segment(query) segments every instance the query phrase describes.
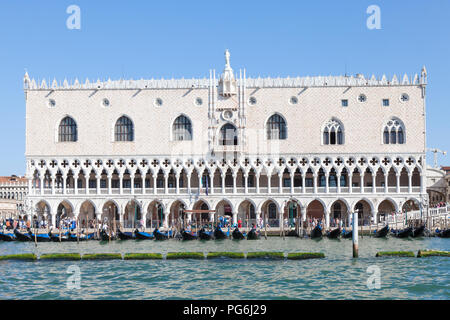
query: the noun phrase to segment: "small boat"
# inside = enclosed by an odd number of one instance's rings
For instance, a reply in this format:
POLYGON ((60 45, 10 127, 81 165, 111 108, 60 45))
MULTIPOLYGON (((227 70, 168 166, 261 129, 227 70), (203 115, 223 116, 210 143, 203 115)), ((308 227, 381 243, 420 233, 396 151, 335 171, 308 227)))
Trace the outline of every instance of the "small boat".
POLYGON ((56 242, 65 242, 69 241, 68 237, 68 233, 62 233, 61 235, 61 239, 59 234, 60 233, 54 234, 50 231, 48 234, 51 240, 51 241, 56 242))
POLYGON ((216 240, 226 239, 227 237, 227 235, 217 226, 215 230, 214 231, 214 236, 216 240))
POLYGON ((80 233, 78 235, 78 240, 77 238, 77 234, 72 234, 69 230, 68 235, 68 241, 76 242, 77 241, 85 241, 93 239, 95 234, 93 233, 85 235, 86 234, 80 233))
POLYGON ((134 234, 131 232, 121 232, 119 228, 118 231, 118 236, 120 240, 128 240, 135 239, 134 234))
POLYGON ((5 241, 9 242, 11 241, 15 241, 16 239, 15 235, 12 233, 8 233, 6 234, 2 232, 1 234, 0 232, 0 241, 5 241))
POLYGON ((343 230, 342 235, 342 237, 347 239, 352 238, 353 232, 352 234, 352 230, 348 231, 343 230))
POLYGON ((412 236, 414 238, 420 237, 424 235, 425 227, 423 224, 422 226, 413 229, 411 237, 412 236))
POLYGON ((256 229, 252 228, 254 229, 251 229, 247 235, 247 240, 256 240, 260 238, 260 233, 256 231, 256 229))
POLYGON ((159 228, 155 228, 153 232, 153 236, 156 238, 154 239, 159 241, 162 240, 167 240, 169 237, 170 236, 166 233, 162 233, 162 232, 157 229, 159 228))
POLYGON ((211 240, 213 237, 212 232, 204 230, 206 229, 204 228, 203 228, 198 232, 198 236, 200 240, 211 240))
POLYGON ((413 230, 412 227, 408 227, 402 230, 397 230, 397 231, 394 235, 399 238, 406 238, 412 235, 413 230))
POLYGON ((189 232, 187 232, 183 229, 181 232, 182 238, 182 240, 194 240, 198 239, 197 235, 193 234, 189 232))
POLYGON ((379 230, 376 230, 374 233, 374 237, 379 238, 386 237, 389 231, 389 227, 387 224, 386 226, 379 230))
MULTIPOLYGON (((110 239, 110 235, 105 230, 101 230, 100 235, 100 240, 103 241, 109 241, 110 239)), ((115 240, 115 236, 113 235, 111 235, 111 240, 115 240)))
POLYGON ((29 233, 28 233, 32 240, 33 242, 36 239, 37 242, 50 242, 51 240, 50 236, 47 234, 37 234, 35 238, 35 235, 29 231, 29 233))
POLYGON ((447 229, 440 231, 438 234, 439 237, 444 238, 449 238, 450 236, 450 229, 447 229))
MULTIPOLYGON (((151 240, 155 237, 153 236, 159 232, 156 228, 152 235, 151 233, 141 232, 140 231, 136 229, 134 232, 134 233, 136 240, 151 240)), ((160 240, 157 236, 156 239, 156 240, 160 240)))
POLYGON ((237 240, 241 240, 245 239, 245 237, 242 233, 238 228, 235 228, 232 233, 232 235, 233 239, 237 240))
POLYGON ((24 234, 20 232, 16 229, 14 229, 14 234, 17 240, 20 241, 33 241, 29 235, 30 234, 24 234))
POLYGON ((299 235, 297 231, 295 230, 289 230, 285 235, 285 236, 292 237, 299 237, 299 235))
POLYGON ((336 228, 336 229, 330 231, 326 234, 328 238, 332 239, 336 239, 339 238, 340 234, 341 234, 341 230, 340 228, 336 228))
POLYGON ((322 236, 322 227, 321 229, 320 225, 318 225, 312 230, 310 235, 311 239, 316 238, 321 238, 322 236))

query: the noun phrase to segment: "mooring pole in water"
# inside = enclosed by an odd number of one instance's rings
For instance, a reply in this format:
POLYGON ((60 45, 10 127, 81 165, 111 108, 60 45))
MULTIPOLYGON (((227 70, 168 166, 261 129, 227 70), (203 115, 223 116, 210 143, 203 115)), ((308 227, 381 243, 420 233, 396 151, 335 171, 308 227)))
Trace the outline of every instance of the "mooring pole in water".
POLYGON ((357 258, 358 256, 358 214, 357 212, 353 212, 352 223, 352 234, 353 252, 353 258, 357 258))

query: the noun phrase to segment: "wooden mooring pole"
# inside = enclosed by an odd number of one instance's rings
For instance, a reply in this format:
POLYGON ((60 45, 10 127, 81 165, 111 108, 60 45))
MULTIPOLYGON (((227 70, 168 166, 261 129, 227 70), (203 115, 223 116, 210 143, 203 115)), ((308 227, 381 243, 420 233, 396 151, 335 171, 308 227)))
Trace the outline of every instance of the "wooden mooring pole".
POLYGON ((352 225, 352 234, 353 252, 353 258, 357 258, 358 256, 358 214, 357 212, 353 212, 352 225))

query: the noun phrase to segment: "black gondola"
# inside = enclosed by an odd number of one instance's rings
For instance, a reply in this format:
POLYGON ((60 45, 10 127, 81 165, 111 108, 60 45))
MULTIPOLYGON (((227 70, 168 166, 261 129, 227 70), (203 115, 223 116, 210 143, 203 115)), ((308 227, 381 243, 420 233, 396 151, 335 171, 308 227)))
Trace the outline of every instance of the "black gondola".
POLYGON ((310 237, 313 238, 321 238, 322 236, 322 229, 318 224, 311 232, 310 237))
MULTIPOLYGON (((153 233, 153 235, 149 233, 144 232, 140 232, 137 228, 134 232, 135 238, 138 240, 152 240, 159 231, 156 228, 155 231, 153 233)), ((156 240, 160 240, 157 238, 156 236, 156 240)))
POLYGON ((346 239, 352 238, 353 232, 352 234, 352 230, 348 231, 343 231, 342 237, 346 239))
POLYGON ((195 235, 191 233, 187 232, 183 229, 181 232, 182 240, 194 240, 198 239, 197 235, 195 235))
POLYGON ((439 237, 444 238, 450 238, 450 229, 447 229, 440 231, 438 234, 439 237))
POLYGON ((252 228, 247 235, 247 240, 258 240, 260 237, 260 233, 255 230, 257 229, 252 228))
POLYGON ((31 236, 30 238, 29 234, 23 234, 16 229, 14 229, 14 234, 17 240, 20 241, 32 241, 31 236))
POLYGON ((50 242, 51 240, 50 236, 47 234, 37 234, 35 238, 35 236, 30 230, 28 234, 31 238, 33 242, 36 238, 36 242, 50 242))
POLYGON ((217 240, 226 239, 227 237, 227 235, 223 232, 219 226, 217 226, 214 231, 214 238, 217 240))
POLYGON ((3 233, 0 233, 0 241, 5 241, 9 242, 11 241, 15 241, 16 239, 15 235, 11 233, 7 234, 3 233))
POLYGON ((61 239, 58 232, 58 234, 54 234, 50 231, 48 234, 52 242, 65 242, 69 241, 68 238, 68 233, 61 233, 61 239))
MULTIPOLYGON (((101 230, 100 233, 100 240, 103 241, 109 241, 110 239, 110 235, 105 230, 101 230)), ((111 240, 115 240, 117 238, 113 235, 111 235, 111 240)))
POLYGON ((167 234, 165 233, 160 232, 158 229, 159 228, 155 228, 153 232, 153 236, 156 238, 154 239, 159 241, 163 240, 167 240, 169 238, 167 234))
POLYGON ((341 229, 339 228, 337 228, 328 232, 327 233, 327 237, 331 239, 335 239, 339 238, 339 237, 341 233, 341 229))
POLYGON ((238 228, 235 228, 232 233, 232 238, 235 240, 241 240, 245 239, 245 237, 242 233, 238 228))
POLYGON ((117 231, 119 239, 122 240, 128 240, 135 239, 134 234, 130 232, 121 232, 121 231, 119 228, 117 231))
POLYGON ((399 238, 406 238, 412 235, 412 227, 408 227, 404 229, 396 232, 394 235, 399 238))
POLYGON ((299 235, 297 231, 295 230, 289 230, 286 234, 285 236, 292 237, 299 237, 299 235))
POLYGON ((375 231, 374 236, 375 237, 377 238, 386 237, 389 231, 389 227, 387 224, 386 226, 379 230, 375 231))
POLYGON ((422 226, 413 229, 411 237, 412 236, 414 238, 420 237, 424 235, 425 227, 423 224, 422 226))
POLYGON ((207 231, 204 229, 206 228, 202 228, 198 233, 198 236, 200 240, 211 240, 213 238, 212 233, 213 232, 207 231))
POLYGON ((72 234, 69 230, 68 235, 68 241, 74 242, 81 241, 85 241, 93 239, 95 234, 93 233, 85 235, 86 234, 80 233, 79 233, 77 238, 77 234, 72 234))

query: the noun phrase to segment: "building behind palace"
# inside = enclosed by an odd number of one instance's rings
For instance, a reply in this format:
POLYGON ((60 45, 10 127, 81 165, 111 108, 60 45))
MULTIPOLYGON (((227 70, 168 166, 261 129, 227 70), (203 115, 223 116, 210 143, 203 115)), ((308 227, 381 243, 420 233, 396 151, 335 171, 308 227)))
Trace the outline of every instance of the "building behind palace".
POLYGON ((16 218, 23 214, 25 200, 28 190, 27 179, 24 177, 20 177, 14 175, 6 177, 0 177, 0 218, 16 218))
MULTIPOLYGON (((27 73, 24 79, 26 110, 26 154, 29 203, 40 217, 44 215, 56 225, 60 216, 80 216, 80 220, 113 218, 114 212, 123 225, 130 226, 137 220, 152 221, 163 220, 166 226, 177 220, 183 209, 216 210, 216 214, 201 213, 203 220, 226 214, 245 221, 265 217, 271 226, 278 226, 281 217, 323 218, 328 226, 335 218, 348 219, 348 213, 357 210, 364 223, 381 220, 390 212, 423 208, 427 203, 425 172, 426 110, 425 105, 427 73, 423 67, 419 75, 397 77, 325 76, 282 78, 249 78, 245 69, 234 74, 228 50, 225 55, 225 69, 218 76, 214 69, 203 79, 119 80, 62 82, 31 79, 27 73)), ((201 218, 188 215, 188 219, 201 218)))

